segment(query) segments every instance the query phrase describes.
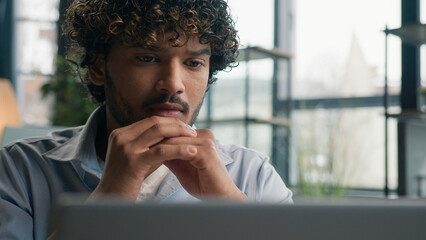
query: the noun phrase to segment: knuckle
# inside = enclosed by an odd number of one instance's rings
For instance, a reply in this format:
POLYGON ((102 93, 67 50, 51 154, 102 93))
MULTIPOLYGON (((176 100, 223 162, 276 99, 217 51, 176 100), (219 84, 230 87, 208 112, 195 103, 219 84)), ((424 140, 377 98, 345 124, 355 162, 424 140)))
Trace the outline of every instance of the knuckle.
POLYGON ((198 133, 203 136, 207 138, 215 139, 214 138, 214 136, 211 130, 207 129, 201 129, 197 130, 198 133))
POLYGON ((159 123, 156 123, 152 125, 151 128, 152 131, 159 131, 160 130, 160 126, 159 123))
POLYGON ((212 148, 215 148, 216 144, 215 140, 208 138, 204 140, 205 145, 212 148))
POLYGON ((188 127, 186 126, 182 123, 178 125, 179 131, 183 133, 184 133, 188 131, 188 127))
POLYGON ((161 120, 160 121, 160 117, 156 116, 152 116, 148 119, 152 122, 153 125, 159 124, 161 120))
POLYGON ((180 146, 179 150, 179 154, 182 156, 188 155, 187 147, 188 148, 186 145, 181 145, 183 146, 180 146))
POLYGON ((176 123, 178 124, 182 124, 183 122, 177 118, 173 118, 176 123))
POLYGON ((127 156, 132 156, 133 154, 133 150, 130 146, 129 144, 122 144, 124 145, 120 145, 119 148, 122 153, 123 153, 127 156))
POLYGON ((166 128, 165 130, 164 125, 160 124, 156 123, 158 124, 154 124, 151 128, 151 132, 152 131, 163 136, 164 135, 167 133, 166 128))
POLYGON ((109 140, 116 144, 121 142, 123 137, 121 133, 121 132, 116 129, 117 130, 114 130, 110 133, 109 140))
POLYGON ((119 134, 118 133, 117 129, 113 130, 110 134, 109 137, 111 140, 115 138, 117 138, 115 137, 119 134))
POLYGON ((154 148, 154 154, 161 157, 165 156, 167 152, 166 148, 163 146, 158 146, 154 148))

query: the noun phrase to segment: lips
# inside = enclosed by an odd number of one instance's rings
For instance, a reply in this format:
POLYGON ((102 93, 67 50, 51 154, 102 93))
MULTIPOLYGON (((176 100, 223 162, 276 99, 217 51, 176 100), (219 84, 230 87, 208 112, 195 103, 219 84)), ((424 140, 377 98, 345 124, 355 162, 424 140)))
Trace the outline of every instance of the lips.
POLYGON ((157 116, 168 117, 177 117, 182 114, 183 114, 184 110, 184 109, 181 105, 173 103, 162 103, 160 104, 154 104, 149 106, 149 108, 153 113, 153 114, 157 116))

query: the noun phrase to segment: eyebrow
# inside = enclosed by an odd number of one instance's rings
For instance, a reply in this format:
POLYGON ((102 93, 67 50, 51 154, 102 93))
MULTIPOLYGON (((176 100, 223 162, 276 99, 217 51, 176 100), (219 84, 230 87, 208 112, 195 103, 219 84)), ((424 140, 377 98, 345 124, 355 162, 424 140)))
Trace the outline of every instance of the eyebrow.
POLYGON ((149 50, 156 51, 160 51, 161 49, 160 47, 154 46, 142 45, 134 44, 136 45, 131 45, 130 48, 136 48, 149 50))
MULTIPOLYGON (((208 48, 203 48, 203 49, 192 51, 188 51, 189 54, 194 56, 198 56, 205 55, 211 56, 211 50, 208 48)), ((131 48, 136 48, 150 50, 156 52, 158 52, 162 50, 162 48, 157 46, 138 45, 132 45, 131 48)))
POLYGON ((194 51, 190 51, 190 54, 194 56, 207 55, 211 56, 211 50, 207 48, 205 48, 200 50, 194 51))

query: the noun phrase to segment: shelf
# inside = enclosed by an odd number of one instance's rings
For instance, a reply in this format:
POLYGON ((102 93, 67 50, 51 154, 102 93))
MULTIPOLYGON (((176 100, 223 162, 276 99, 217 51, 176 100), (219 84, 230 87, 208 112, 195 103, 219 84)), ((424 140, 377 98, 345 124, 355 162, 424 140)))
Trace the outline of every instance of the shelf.
MULTIPOLYGON (((384 30, 385 36, 385 63, 384 90, 385 130, 385 140, 384 138, 385 148, 384 154, 385 160, 385 170, 385 184, 384 191, 386 196, 388 196, 389 190, 388 180, 389 178, 388 168, 389 160, 388 131, 388 119, 393 118, 397 120, 398 124, 397 131, 398 135, 398 195, 406 195, 412 190, 408 187, 412 181, 412 171, 407 166, 408 159, 413 157, 408 153, 417 151, 418 150, 412 151, 418 143, 415 141, 411 141, 407 131, 411 131, 410 135, 417 130, 413 130, 420 125, 423 129, 426 124, 426 113, 414 109, 412 110, 403 110, 399 113, 389 113, 388 69, 388 38, 389 34, 399 37, 404 45, 411 45, 417 48, 415 52, 420 52, 419 46, 426 43, 426 24, 417 23, 403 24, 400 28, 392 29, 387 28, 384 30), (399 125, 401 122, 404 125, 399 125)), ((409 89, 412 87, 403 84, 401 88, 405 89, 405 88, 409 89)), ((420 76, 418 75, 410 79, 415 81, 420 76)), ((418 135, 422 135, 420 131, 418 135)))
POLYGON ((426 24, 408 24, 396 29, 387 29, 386 28, 385 33, 395 35, 401 38, 402 41, 410 43, 415 45, 419 45, 426 44, 426 24))
POLYGON ((264 118, 253 117, 250 113, 250 104, 252 100, 249 96, 255 92, 251 91, 252 85, 252 68, 258 72, 264 69, 259 69, 259 65, 249 61, 268 59, 273 67, 270 81, 264 81, 264 83, 270 85, 272 102, 272 106, 277 106, 279 101, 278 96, 279 82, 286 86, 287 94, 286 101, 291 100, 291 70, 292 66, 291 62, 292 54, 277 48, 269 49, 257 46, 247 46, 247 48, 239 49, 238 54, 237 61, 245 64, 245 77, 242 77, 243 84, 241 87, 243 91, 242 101, 244 109, 243 115, 239 117, 235 117, 230 115, 224 117, 226 119, 212 119, 212 113, 211 104, 207 104, 207 114, 206 119, 198 119, 195 124, 208 128, 218 126, 224 126, 232 128, 237 127, 245 132, 240 134, 243 137, 241 145, 249 148, 254 143, 259 140, 250 127, 255 125, 263 127, 265 126, 273 131, 262 133, 266 137, 271 137, 271 143, 270 154, 271 162, 276 168, 279 174, 288 181, 290 160, 290 139, 291 133, 290 120, 285 118, 291 116, 291 106, 289 105, 280 109, 273 109, 270 115, 264 118))
POLYGON ((413 110, 407 110, 399 113, 396 113, 388 114, 388 117, 395 118, 409 118, 422 119, 426 120, 426 112, 421 112, 413 110))
POLYGON ((200 120, 195 123, 198 124, 225 124, 242 123, 246 122, 248 123, 269 124, 275 126, 285 127, 289 127, 290 125, 290 120, 282 118, 271 118, 267 119, 255 118, 250 118, 246 119, 242 118, 235 118, 231 119, 213 120, 210 121, 208 120, 200 120))
POLYGON ((426 112, 422 112, 413 110, 406 110, 399 113, 394 113, 386 115, 390 118, 394 118, 400 121, 409 121, 414 120, 419 121, 417 120, 424 121, 426 124, 426 112))
POLYGON ((292 58, 292 55, 277 48, 268 49, 260 47, 246 47, 248 48, 241 49, 239 50, 239 54, 237 60, 240 61, 246 61, 263 59, 272 58, 284 59, 288 59, 292 58))

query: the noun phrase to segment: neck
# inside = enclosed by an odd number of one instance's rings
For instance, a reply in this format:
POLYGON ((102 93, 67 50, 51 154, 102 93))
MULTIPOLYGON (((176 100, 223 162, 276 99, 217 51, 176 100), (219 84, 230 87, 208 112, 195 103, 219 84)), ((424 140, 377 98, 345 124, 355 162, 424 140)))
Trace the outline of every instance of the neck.
POLYGON ((108 138, 109 134, 107 130, 107 126, 106 122, 102 122, 104 123, 98 125, 97 133, 96 136, 95 145, 97 156, 101 159, 105 161, 106 157, 106 154, 108 146, 108 138))
POLYGON ((96 141, 96 150, 98 157, 105 161, 108 147, 108 142, 109 136, 113 130, 120 127, 119 125, 112 116, 109 109, 107 105, 105 105, 105 122, 104 120, 102 124, 99 124, 97 132, 96 141))

